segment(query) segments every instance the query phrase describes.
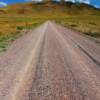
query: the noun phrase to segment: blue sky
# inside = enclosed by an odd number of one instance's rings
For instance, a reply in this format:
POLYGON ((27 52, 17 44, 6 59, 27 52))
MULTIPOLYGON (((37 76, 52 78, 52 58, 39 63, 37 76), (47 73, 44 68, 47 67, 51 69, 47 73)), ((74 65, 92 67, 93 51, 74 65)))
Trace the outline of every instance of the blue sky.
MULTIPOLYGON (((100 7, 100 0, 78 0, 76 1, 83 2, 93 5, 97 7, 100 7)), ((0 0, 0 4, 3 5, 15 3, 20 2, 25 2, 29 0, 0 0)), ((68 1, 75 1, 73 0, 65 0, 68 1)), ((32 0, 30 0, 30 1, 31 1, 32 0)))

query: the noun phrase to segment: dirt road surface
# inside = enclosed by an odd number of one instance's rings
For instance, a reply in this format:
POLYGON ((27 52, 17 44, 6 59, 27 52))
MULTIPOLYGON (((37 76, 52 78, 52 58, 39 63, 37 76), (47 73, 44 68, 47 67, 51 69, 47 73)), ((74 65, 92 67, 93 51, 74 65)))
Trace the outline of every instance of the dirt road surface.
POLYGON ((100 100, 100 45, 76 32, 73 31, 69 29, 63 27, 50 21, 48 21, 43 24, 34 30, 30 30, 29 33, 23 36, 16 40, 8 50, 4 53, 0 55, 0 100, 100 100))

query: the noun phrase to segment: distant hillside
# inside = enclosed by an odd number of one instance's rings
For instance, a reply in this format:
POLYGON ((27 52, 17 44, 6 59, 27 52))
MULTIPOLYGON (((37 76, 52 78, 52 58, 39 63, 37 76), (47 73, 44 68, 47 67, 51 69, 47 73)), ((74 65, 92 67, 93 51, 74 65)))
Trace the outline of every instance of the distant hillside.
POLYGON ((1 8, 0 10, 0 14, 17 15, 15 14, 24 15, 30 15, 30 14, 35 16, 36 15, 45 15, 43 14, 50 15, 100 15, 100 9, 98 9, 92 6, 85 4, 82 3, 80 4, 69 2, 67 2, 63 4, 56 3, 54 2, 55 3, 51 2, 37 3, 28 2, 30 3, 22 3, 10 5, 4 8, 1 8))

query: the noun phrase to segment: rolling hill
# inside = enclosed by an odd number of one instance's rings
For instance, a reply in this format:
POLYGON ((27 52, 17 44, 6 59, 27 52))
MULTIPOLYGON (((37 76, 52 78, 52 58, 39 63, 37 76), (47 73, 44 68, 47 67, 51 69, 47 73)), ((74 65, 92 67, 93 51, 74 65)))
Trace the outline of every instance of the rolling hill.
POLYGON ((4 8, 1 8, 0 10, 0 14, 7 14, 11 15, 9 14, 13 15, 11 14, 17 15, 15 14, 24 15, 22 14, 27 15, 28 13, 28 15, 32 14, 30 15, 45 15, 43 14, 50 15, 60 15, 58 14, 66 16, 64 15, 82 15, 80 14, 85 15, 89 15, 87 14, 92 15, 90 14, 94 15, 97 14, 95 15, 100 15, 100 9, 98 9, 90 5, 82 3, 81 4, 69 2, 67 2, 63 4, 55 3, 56 2, 52 2, 48 1, 50 2, 36 3, 31 3, 33 2, 26 3, 22 3, 10 5, 4 8))
POLYGON ((10 43, 20 36, 22 35, 23 31, 26 31, 34 28, 44 22, 48 20, 52 20, 66 27, 69 27, 84 34, 94 37, 99 38, 100 36, 100 9, 98 9, 90 5, 84 4, 83 3, 81 4, 69 2, 63 3, 52 2, 48 1, 50 2, 36 3, 31 2, 25 3, 21 3, 17 4, 9 5, 3 8, 0 8, 0 51, 4 51, 8 48, 10 43))

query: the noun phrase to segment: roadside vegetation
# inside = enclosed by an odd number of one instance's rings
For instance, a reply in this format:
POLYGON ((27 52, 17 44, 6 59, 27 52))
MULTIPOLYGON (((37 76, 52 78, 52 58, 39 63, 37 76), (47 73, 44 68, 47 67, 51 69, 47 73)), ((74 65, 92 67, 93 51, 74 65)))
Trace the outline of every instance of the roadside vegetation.
POLYGON ((56 19, 56 22, 61 24, 62 25, 66 27, 72 28, 74 30, 81 32, 86 35, 96 38, 100 38, 100 19, 99 21, 100 17, 100 16, 76 16, 72 17, 68 17, 60 19, 56 19))
POLYGON ((32 29, 37 26, 43 22, 43 20, 39 19, 28 18, 22 17, 9 17, 1 16, 0 19, 0 52, 3 51, 5 51, 14 40, 20 36, 23 35, 24 32, 22 31, 29 31, 27 30, 32 29))
POLYGON ((26 30, 32 29, 44 22, 48 20, 52 20, 66 27, 72 28, 72 29, 83 33, 83 34, 97 38, 100 38, 100 9, 92 8, 94 7, 84 4, 74 4, 70 2, 58 4, 53 3, 49 2, 45 2, 45 3, 38 4, 32 3, 26 3, 10 5, 8 7, 4 8, 0 8, 0 52, 3 51, 5 51, 10 44, 11 43, 17 38, 22 35, 23 31, 26 30))

